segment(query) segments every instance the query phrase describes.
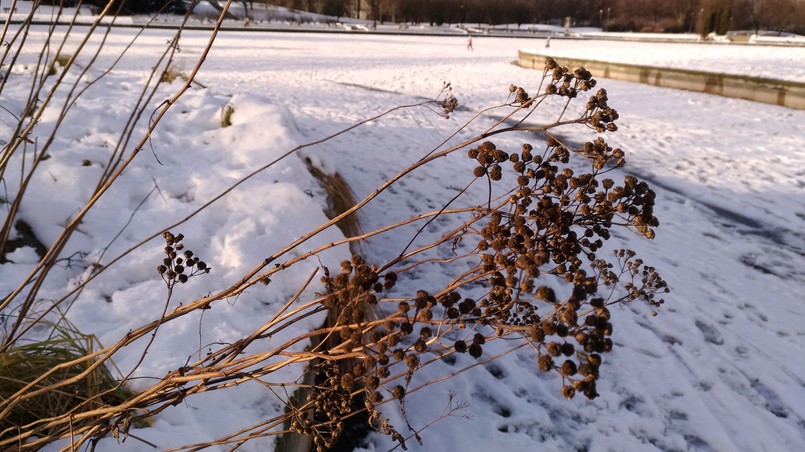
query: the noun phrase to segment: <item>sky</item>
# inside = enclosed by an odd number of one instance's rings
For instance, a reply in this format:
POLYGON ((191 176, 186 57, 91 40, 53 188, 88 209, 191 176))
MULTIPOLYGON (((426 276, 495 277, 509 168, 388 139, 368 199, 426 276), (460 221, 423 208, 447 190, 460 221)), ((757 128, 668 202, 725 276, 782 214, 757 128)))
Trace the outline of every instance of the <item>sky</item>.
MULTIPOLYGON (((672 290, 656 318, 641 304, 613 307, 614 351, 604 358, 597 400, 563 399, 559 376, 539 373, 533 353, 521 349, 408 395, 405 408, 424 445, 409 440, 409 450, 694 450, 698 451, 795 450, 805 447, 805 324, 802 293, 805 276, 805 112, 741 100, 600 79, 620 117, 618 133, 606 135, 611 145, 625 149, 627 166, 612 177, 636 176, 647 181, 657 193, 658 234, 652 242, 626 230, 615 233, 616 246, 632 248, 667 280, 672 290), (467 405, 439 421, 450 400, 467 405)), ((298 145, 313 142, 392 108, 434 98, 448 81, 461 107, 446 119, 426 108, 403 109, 324 143, 293 154, 254 177, 173 230, 185 234, 185 244, 214 267, 211 273, 191 280, 170 300, 170 309, 220 288, 326 220, 324 193, 306 169, 305 159, 345 178, 359 200, 435 148, 482 109, 505 102, 511 84, 536 91, 541 73, 512 65, 519 48, 544 49, 544 41, 477 37, 470 53, 463 37, 434 37, 227 32, 220 35, 191 88, 171 109, 129 169, 93 210, 64 254, 80 257, 50 278, 42 297, 56 299, 88 275, 91 261, 107 262, 142 240, 182 219, 251 172, 298 145), (232 107, 231 127, 220 127, 223 107, 232 107)), ((51 241, 90 194, 148 71, 171 36, 169 31, 146 31, 110 74, 91 84, 68 115, 21 213, 44 242, 51 241)), ((289 299, 319 264, 334 268, 350 253, 343 245, 281 273, 269 286, 254 288, 201 314, 183 317, 161 330, 132 381, 135 389, 219 345, 231 342, 258 327, 289 299)), ((165 243, 156 238, 123 258, 84 289, 66 312, 70 321, 108 346, 136 326, 159 317, 165 304, 165 287, 155 270, 165 243)), ((715 70, 802 80, 805 48, 563 41, 552 39, 550 51, 559 57, 601 55, 607 59, 701 69, 702 61, 715 70)), ((131 431, 162 450, 218 438, 282 412, 282 404, 260 384, 245 384, 235 389, 199 395, 161 413, 151 427, 131 431)), ((471 179, 472 163, 461 151, 414 171, 360 210, 361 228, 370 231, 440 207, 471 179)), ((417 232, 416 225, 372 238, 359 246, 370 262, 382 263, 397 256, 417 232)), ((434 265, 403 278, 398 292, 437 287, 454 275, 455 267, 434 265)), ((32 249, 20 248, 1 269, 0 292, 12 289, 37 260, 32 249)), ((190 72, 210 33, 190 30, 181 36, 175 69, 190 72)), ((33 54, 16 62, 1 102, 12 112, 19 108, 33 54)), ((97 78, 135 34, 131 29, 114 30, 103 52, 81 81, 97 78)), ((464 354, 453 363, 440 362, 421 370, 415 383, 439 378, 476 361, 464 354)), ((503 111, 492 109, 461 130, 455 140, 472 136, 492 125, 503 111)), ((340 231, 332 227, 290 253, 290 257, 340 239, 340 231)), ((154 450, 142 441, 105 438, 99 450, 154 450)), ((495 137, 498 147, 510 150, 541 139, 533 135, 495 137)), ((149 114, 180 85, 162 83, 134 137, 138 137, 149 114)), ((124 374, 138 362, 142 342, 114 359, 124 374)), ((414 243, 429 243, 452 225, 447 219, 425 228, 414 243)), ((379 451, 395 447, 389 438, 373 432, 360 450, 379 451)), ((567 128, 562 136, 578 144, 598 136, 588 129, 567 128)), ((537 124, 553 119, 558 107, 548 104, 529 119, 537 124)), ((388 403, 383 411, 402 432, 406 426, 397 407, 388 403)), ((35 132, 43 138, 58 118, 47 110, 35 132)), ((274 438, 246 443, 241 450, 271 450, 274 438)), ((292 366, 270 377, 280 381, 295 380, 301 369, 292 366)), ((311 330, 322 318, 314 316, 285 335, 311 330)), ((486 197, 486 190, 476 185, 468 193, 468 203, 486 197)), ((0 134, 10 134, 10 117, 0 113, 0 134)), ((489 354, 505 351, 506 343, 489 344, 489 354)), ((30 35, 31 43, 42 42, 42 27, 30 35)), ((12 191, 17 177, 10 171, 6 183, 12 191)), ((78 67, 89 64, 88 54, 77 58, 78 67)))

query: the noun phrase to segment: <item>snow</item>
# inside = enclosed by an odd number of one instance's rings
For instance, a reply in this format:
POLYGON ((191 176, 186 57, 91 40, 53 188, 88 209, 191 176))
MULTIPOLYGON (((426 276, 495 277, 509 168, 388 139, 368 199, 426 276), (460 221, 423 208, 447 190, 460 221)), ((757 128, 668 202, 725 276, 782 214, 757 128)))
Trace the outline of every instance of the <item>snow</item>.
POLYGON ((523 50, 559 58, 564 57, 621 63, 694 70, 786 80, 805 83, 805 46, 767 46, 690 42, 642 42, 636 41, 614 42, 610 40, 561 40, 553 39, 550 48, 545 48, 542 42, 537 46, 524 46, 523 50))
MULTIPOLYGON (((627 152, 625 173, 647 179, 657 193, 657 215, 661 223, 653 242, 622 231, 615 238, 655 266, 673 288, 656 318, 641 304, 613 310, 615 350, 605 358, 597 400, 564 400, 559 377, 538 373, 534 355, 523 349, 408 395, 405 406, 416 429, 442 416, 449 399, 470 404, 421 432, 424 446, 408 441, 410 450, 614 450, 776 451, 805 449, 805 324, 802 293, 805 269, 805 111, 610 80, 599 80, 621 116, 618 132, 607 139, 627 152)), ((541 73, 512 66, 517 50, 531 44, 515 39, 476 37, 470 53, 462 37, 444 37, 222 32, 198 76, 199 83, 180 99, 129 168, 86 219, 64 256, 85 252, 49 282, 43 295, 55 299, 90 272, 82 269, 104 252, 103 262, 189 216, 171 231, 184 233, 186 245, 213 267, 212 273, 194 278, 171 299, 171 308, 219 289, 324 221, 324 194, 304 166, 305 156, 344 176, 360 199, 431 150, 480 109, 504 102, 510 83, 535 91, 541 73), (193 212, 239 180, 298 145, 314 141, 398 105, 416 103, 435 96, 448 80, 462 107, 447 120, 426 109, 402 110, 325 143, 288 156, 257 174, 199 214, 193 212), (233 107, 232 126, 220 127, 222 108, 233 107)), ((149 29, 112 72, 88 88, 66 120, 21 215, 47 243, 89 197, 149 70, 172 32, 149 29)), ((134 379, 135 388, 259 326, 300 287, 319 262, 303 261, 265 287, 256 287, 201 314, 183 317, 161 330, 134 379)), ((134 327, 159 317, 165 305, 165 286, 153 268, 161 261, 164 242, 156 237, 88 284, 66 314, 79 328, 109 346, 134 327)), ((719 70, 805 81, 803 49, 788 48, 552 40, 555 55, 719 70)), ((276 397, 255 383, 235 389, 197 395, 159 415, 152 426, 131 432, 163 449, 212 440, 283 412, 276 397)), ((440 159, 406 177, 361 212, 362 229, 369 231, 442 206, 470 179, 473 163, 462 154, 440 159)), ((361 251, 374 263, 397 257, 419 225, 363 242, 361 251)), ((13 289, 36 262, 29 249, 19 249, 2 268, 0 293, 13 289)), ((184 31, 176 66, 189 72, 208 38, 208 31, 184 31)), ((450 277, 449 270, 434 266, 401 283, 400 291, 435 288, 450 277)), ((115 29, 99 62, 85 77, 93 80, 136 31, 115 29)), ((443 376, 476 361, 464 354, 454 362, 435 363, 420 373, 414 383, 443 376)), ((179 88, 178 82, 163 84, 147 107, 134 141, 140 137, 150 113, 179 88)), ((153 450, 131 437, 121 444, 106 437, 97 450, 153 450)), ((295 251, 295 255, 342 238, 332 227, 295 251)), ((3 106, 17 112, 25 90, 13 85, 4 88, 3 106)), ((334 268, 350 254, 343 245, 321 254, 321 264, 334 268)), ((136 363, 144 342, 115 359, 124 374, 136 363)), ((372 433, 363 450, 387 450, 394 446, 387 437, 372 433)), ((516 148, 534 136, 498 137, 494 141, 502 148, 516 148)), ((435 223, 416 242, 427 243, 451 225, 435 223)), ((57 117, 49 112, 35 131, 42 141, 57 117)), ((491 125, 501 113, 492 111, 472 126, 475 133, 491 125)), ((273 438, 247 443, 241 450, 271 450, 273 438)), ((566 138, 580 143, 595 137, 589 131, 571 129, 566 138)), ((391 403, 384 410, 402 433, 406 425, 391 403)), ((308 331, 322 321, 319 316, 284 335, 308 331)), ((296 380, 300 367, 273 376, 279 381, 296 380)), ((0 111, 0 132, 8 136, 10 116, 0 111)), ((37 27, 28 40, 41 43, 46 29, 37 27)), ((8 171, 6 185, 13 191, 19 172, 8 171)), ((497 342, 484 349, 490 356, 506 345, 497 342)), ((23 74, 33 55, 14 69, 23 74)), ((473 187, 475 196, 485 196, 484 187, 473 187)), ((547 110, 532 120, 548 120, 547 110)))

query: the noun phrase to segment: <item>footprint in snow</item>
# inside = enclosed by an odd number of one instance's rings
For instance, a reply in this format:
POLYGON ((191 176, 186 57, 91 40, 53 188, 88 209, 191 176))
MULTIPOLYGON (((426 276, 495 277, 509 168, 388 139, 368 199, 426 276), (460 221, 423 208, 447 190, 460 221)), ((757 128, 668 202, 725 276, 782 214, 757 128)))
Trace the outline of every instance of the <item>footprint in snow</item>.
POLYGON ((751 388, 755 390, 765 401, 764 408, 779 418, 788 418, 789 415, 784 402, 779 395, 770 388, 758 380, 753 380, 751 383, 751 388))
POLYGON ((697 319, 695 322, 696 327, 701 331, 704 336, 705 340, 710 343, 716 345, 723 345, 724 341, 717 329, 712 326, 697 319))

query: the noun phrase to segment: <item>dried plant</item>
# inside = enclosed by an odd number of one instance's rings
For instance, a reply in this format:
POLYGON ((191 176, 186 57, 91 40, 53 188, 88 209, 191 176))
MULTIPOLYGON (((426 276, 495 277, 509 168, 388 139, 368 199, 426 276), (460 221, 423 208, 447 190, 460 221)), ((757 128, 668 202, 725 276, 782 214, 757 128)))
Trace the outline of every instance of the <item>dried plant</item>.
MULTIPOLYGON (((311 175, 318 180, 325 193, 327 200, 327 207, 324 211, 328 218, 333 218, 345 212, 350 209, 357 203, 355 195, 347 182, 341 174, 337 172, 329 174, 313 165, 309 158, 305 160, 306 166, 311 175)), ((346 238, 359 236, 361 233, 360 221, 357 214, 352 214, 340 220, 336 225, 346 238)), ((353 254, 357 254, 357 250, 353 247, 351 250, 353 254)))
MULTIPOLYGON (((102 347, 85 347, 67 356, 56 368, 39 370, 25 379, 15 377, 0 401, 0 419, 11 419, 32 405, 93 383, 119 353, 143 337, 149 348, 164 325, 224 302, 259 284, 269 285, 296 265, 334 247, 396 232, 410 224, 422 231, 437 219, 450 219, 451 227, 424 245, 413 239, 396 258, 384 263, 356 253, 337 269, 320 268, 262 325, 232 343, 215 345, 206 355, 180 363, 135 394, 123 390, 131 372, 97 395, 85 393, 40 418, 0 425, 0 448, 36 449, 59 439, 71 438, 71 447, 79 447, 106 435, 125 436, 132 426, 203 392, 228 390, 249 381, 263 385, 288 407, 287 412, 208 443, 186 445, 182 449, 239 444, 261 437, 293 433, 309 436, 318 451, 335 445, 347 420, 362 414, 370 427, 395 439, 403 448, 410 437, 422 442, 420 431, 412 427, 405 404, 416 391, 452 375, 431 375, 421 370, 454 354, 467 354, 481 362, 499 359, 514 350, 532 350, 535 370, 557 374, 557 388, 566 398, 598 396, 596 384, 605 353, 612 351, 610 305, 644 301, 653 309, 660 307, 667 283, 629 250, 607 251, 613 228, 629 229, 651 240, 659 223, 654 214, 655 193, 645 183, 629 175, 616 182, 613 173, 625 163, 623 150, 610 148, 601 134, 617 131, 618 112, 610 107, 607 94, 583 67, 572 71, 549 59, 533 97, 526 87, 510 86, 504 102, 485 111, 504 112, 500 120, 463 143, 427 150, 419 161, 393 176, 361 200, 352 199, 330 212, 330 219, 270 255, 219 290, 170 308, 170 299, 190 278, 211 272, 210 266, 184 247, 182 235, 171 232, 280 160, 401 109, 424 108, 448 117, 459 104, 448 87, 435 100, 395 108, 318 141, 294 148, 238 181, 177 223, 169 224, 124 253, 94 267, 88 277, 61 297, 42 305, 36 296, 79 224, 146 145, 164 115, 193 82, 229 6, 225 5, 206 48, 178 91, 154 113, 143 136, 132 149, 128 145, 144 103, 150 101, 170 67, 177 40, 169 42, 159 66, 155 67, 91 198, 53 243, 45 244, 39 264, 0 304, 0 314, 10 320, 0 343, 0 360, 16 373, 22 361, 12 361, 41 326, 93 281, 131 252, 160 237, 165 241, 164 256, 154 256, 154 270, 165 282, 166 302, 150 321, 121 335, 116 343, 102 347), (312 249, 302 248, 324 230, 358 217, 364 206, 412 172, 451 154, 465 154, 475 166, 456 196, 440 208, 366 233, 352 227, 344 240, 312 249), (597 137, 579 145, 568 142, 557 133, 567 126, 586 126, 597 137), (415 278, 430 265, 449 266, 456 272, 446 284, 415 278), (291 338, 267 351, 253 352, 248 346, 291 330, 291 338), (276 378, 279 370, 304 364, 311 378, 300 378, 301 383, 276 378), (328 322, 314 331, 295 330, 308 317, 326 311, 328 322), (557 110, 555 121, 539 126, 527 121, 538 108, 557 110), (393 403, 401 410, 406 425, 392 425, 380 407, 393 403), (495 137, 528 136, 517 149, 499 149, 495 137), (488 353, 490 342, 504 343, 505 352, 488 353), (483 197, 474 199, 470 186, 485 186, 483 197), (303 397, 288 395, 287 387, 301 388, 303 397), (433 252, 447 249, 447 259, 433 252), (534 131, 545 137, 534 143, 534 131)), ((0 155, 0 178, 28 143, 26 139, 57 89, 66 90, 65 115, 81 92, 78 83, 62 84, 83 47, 79 47, 52 85, 41 83, 48 70, 44 48, 24 114, 0 155)), ((0 234, 0 256, 6 257, 12 227, 25 200, 26 185, 48 154, 50 141, 34 149, 33 164, 15 192, 0 234)), ((477 126, 477 115, 459 129, 465 132, 477 126)), ((465 407, 451 402, 443 417, 465 407)), ((111 14, 109 3, 100 16, 111 14)), ((53 341, 57 349, 71 348, 53 341)))
POLYGON ((232 125, 231 119, 234 112, 234 108, 230 105, 225 105, 221 111, 221 119, 220 123, 222 128, 228 127, 232 125))
POLYGON ((133 392, 119 384, 119 377, 114 377, 106 365, 95 366, 94 361, 74 362, 94 351, 99 345, 95 336, 83 334, 67 321, 62 321, 57 324, 41 321, 39 327, 46 327, 52 331, 52 336, 33 341, 21 341, 0 355, 0 397, 7 399, 27 386, 32 391, 67 382, 57 391, 44 391, 15 406, 0 422, 1 440, 25 430, 36 430, 45 435, 57 433, 58 427, 48 429, 47 420, 55 414, 85 412, 116 405, 131 396, 133 392), (38 378, 52 369, 57 369, 44 379, 38 378), (84 373, 83 377, 75 378, 84 373))
POLYGON ((164 71, 161 77, 161 82, 172 83, 175 81, 188 81, 189 77, 185 72, 173 65, 171 65, 164 71))

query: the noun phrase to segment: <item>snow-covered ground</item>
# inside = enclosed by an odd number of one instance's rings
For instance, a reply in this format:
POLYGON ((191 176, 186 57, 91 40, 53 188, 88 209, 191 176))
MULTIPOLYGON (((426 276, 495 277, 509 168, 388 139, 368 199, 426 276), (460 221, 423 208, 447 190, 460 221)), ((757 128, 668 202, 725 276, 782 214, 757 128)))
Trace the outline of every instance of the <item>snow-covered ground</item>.
MULTIPOLYGON (((515 353, 409 395, 406 403, 415 429, 441 416, 450 392, 470 406, 422 431, 424 446, 409 440, 410 450, 776 451, 805 449, 805 209, 805 112, 740 100, 599 79, 621 116, 618 132, 607 139, 627 152, 625 173, 647 179, 657 193, 657 214, 661 223, 653 242, 622 232, 614 238, 656 267, 673 289, 656 318, 643 305, 613 309, 615 347, 602 368, 597 400, 564 400, 559 377, 538 373, 533 353, 515 353)), ((505 101, 510 83, 536 91, 540 73, 511 65, 524 40, 476 37, 471 53, 462 37, 225 33, 221 34, 197 79, 207 88, 194 87, 181 98, 132 167, 86 220, 68 251, 89 251, 85 265, 109 245, 107 259, 183 217, 238 179, 298 144, 314 141, 392 107, 434 97, 448 80, 462 107, 447 120, 425 110, 405 110, 305 151, 303 155, 346 177, 359 199, 424 155, 481 108, 505 101), (233 107, 232 126, 221 129, 220 114, 225 105, 233 107)), ((187 246, 213 266, 213 273, 192 280, 173 300, 174 305, 214 290, 324 220, 322 193, 296 153, 235 190, 208 210, 174 230, 184 234, 187 246)), ((21 214, 48 243, 88 195, 146 72, 171 35, 169 31, 147 31, 113 72, 90 87, 71 113, 32 189, 26 209, 21 214)), ((143 385, 213 346, 231 341, 265 321, 297 289, 317 263, 304 263, 266 287, 252 290, 197 317, 186 317, 160 332, 134 382, 143 385)), ((83 291, 67 314, 70 320, 108 346, 131 328, 161 315, 165 287, 154 270, 165 244, 155 240, 117 264, 83 291)), ((246 384, 235 390, 192 397, 159 415, 154 426, 132 432, 162 449, 214 439, 282 412, 282 406, 263 386, 246 384)), ((667 45, 555 40, 550 50, 567 56, 624 55, 644 47, 639 63, 714 68, 758 75, 765 69, 784 79, 804 80, 802 50, 739 46, 667 45)), ((450 156, 412 174, 361 212, 362 228, 368 231, 443 205, 471 176, 473 163, 463 155, 450 156)), ((367 241, 361 249, 370 261, 382 262, 399 254, 412 235, 404 232, 367 241)), ((31 249, 19 249, 2 268, 0 294, 10 291, 37 259, 31 249)), ((177 68, 188 71, 198 56, 209 33, 190 30, 182 34, 177 68)), ((83 275, 80 261, 53 280, 43 296, 56 297, 83 275)), ((112 34, 94 77, 136 32, 120 29, 112 34)), ((430 365, 423 379, 447 374, 474 359, 462 354, 455 363, 430 365)), ((110 437, 97 450, 154 450, 131 438, 118 447, 110 437)), ((415 290, 448 277, 435 271, 402 285, 415 290)), ((4 89, 2 107, 16 112, 23 89, 4 89)), ((374 451, 394 447, 388 438, 373 433, 362 449, 374 451)), ((345 247, 324 254, 321 261, 332 268, 349 253, 345 247)), ((498 147, 515 149, 531 137, 495 138, 498 147)), ((140 355, 133 349, 116 362, 125 374, 140 355)), ((163 86, 149 112, 179 87, 176 83, 163 86)), ((331 228, 306 248, 336 240, 340 233, 331 228)), ((591 131, 573 130, 566 137, 578 143, 594 138, 591 131)), ((241 450, 271 450, 273 439, 248 443, 241 450)), ((493 116, 483 116, 472 130, 476 133, 492 124, 493 116)), ((9 134, 7 112, 0 112, 0 135, 9 134)), ((37 133, 43 133, 57 118, 46 114, 37 133)), ((404 429, 400 416, 389 406, 386 413, 404 429)), ((25 73, 30 55, 12 73, 25 73)), ((44 38, 43 30, 28 37, 33 43, 44 38)), ((422 243, 441 232, 428 229, 422 243)), ((6 186, 16 187, 11 171, 6 186)), ((547 112, 532 119, 548 120, 547 112)))
POLYGON ((524 49, 558 58, 569 57, 601 61, 696 70, 730 74, 805 82, 805 47, 788 47, 724 44, 684 43, 616 42, 608 40, 559 40, 553 39, 549 48, 545 48, 544 40, 536 46, 523 45, 524 49))

